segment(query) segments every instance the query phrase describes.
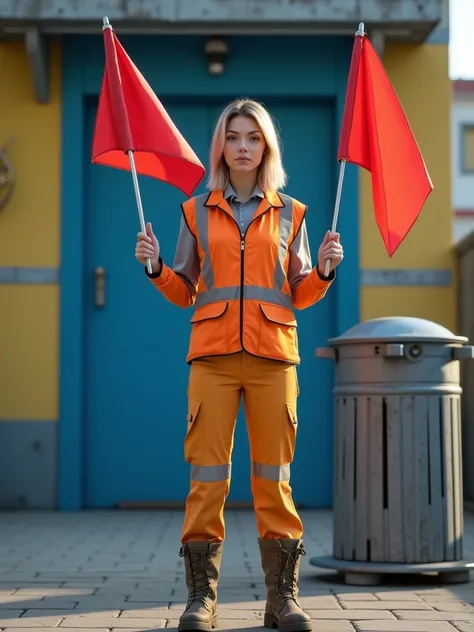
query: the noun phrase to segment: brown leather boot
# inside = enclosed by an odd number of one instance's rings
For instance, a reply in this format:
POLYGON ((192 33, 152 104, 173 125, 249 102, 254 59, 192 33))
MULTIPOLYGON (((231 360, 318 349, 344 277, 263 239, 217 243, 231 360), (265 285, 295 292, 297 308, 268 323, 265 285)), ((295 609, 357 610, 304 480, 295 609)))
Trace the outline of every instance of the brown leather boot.
POLYGON ((300 561, 301 555, 306 555, 302 540, 292 539, 263 539, 259 538, 262 566, 264 572, 267 589, 267 600, 264 619, 264 626, 271 629, 277 628, 281 632, 303 632, 312 631, 311 618, 302 608, 298 601, 298 584, 300 561))
POLYGON ((188 587, 188 599, 186 608, 180 619, 178 627, 178 631, 209 631, 218 626, 216 610, 217 606, 217 588, 222 552, 222 543, 211 543, 207 541, 191 541, 183 544, 180 550, 180 557, 184 557, 187 589, 188 587))

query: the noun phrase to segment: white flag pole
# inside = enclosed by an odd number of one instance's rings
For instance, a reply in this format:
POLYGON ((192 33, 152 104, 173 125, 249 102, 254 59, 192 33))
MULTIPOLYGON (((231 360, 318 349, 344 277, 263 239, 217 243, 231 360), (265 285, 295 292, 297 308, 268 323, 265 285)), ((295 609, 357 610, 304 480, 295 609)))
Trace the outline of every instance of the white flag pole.
MULTIPOLYGON (((131 171, 135 194, 139 217, 141 230, 144 233, 146 233, 146 227, 143 210, 137 174, 135 164, 133 152, 130 148, 127 152, 130 163, 131 171)), ((103 17, 103 31, 108 28, 112 29, 108 17, 103 17)), ((152 275, 152 268, 151 259, 147 257, 146 262, 147 272, 152 275)))
MULTIPOLYGON (((345 170, 346 160, 341 160, 340 165, 339 177, 338 182, 336 197, 332 223, 331 232, 336 232, 338 218, 342 191, 343 182, 345 170)), ((329 271, 331 260, 327 258, 325 265, 325 270, 324 274, 326 277, 329 275, 329 271)))
MULTIPOLYGON (((340 167, 338 183, 334 210, 332 223, 331 232, 336 232, 339 212, 341 199, 344 176, 345 172, 346 160, 340 160, 340 167)), ((354 36, 365 36, 364 27, 364 23, 360 22, 358 28, 354 36)), ((329 271, 331 260, 327 258, 325 266, 325 274, 326 278, 329 275, 329 271)))

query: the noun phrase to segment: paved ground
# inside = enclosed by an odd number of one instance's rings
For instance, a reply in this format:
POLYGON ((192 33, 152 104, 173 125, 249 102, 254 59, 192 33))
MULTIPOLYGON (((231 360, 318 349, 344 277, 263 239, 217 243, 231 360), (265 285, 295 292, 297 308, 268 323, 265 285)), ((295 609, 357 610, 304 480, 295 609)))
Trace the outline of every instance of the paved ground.
MULTIPOLYGON (((56 628, 76 629, 81 632, 115 630, 122 632, 149 631, 164 628, 175 628, 186 597, 182 561, 177 555, 182 517, 181 512, 87 512, 71 514, 0 512, 0 630, 12 631, 21 627, 23 632, 56 628)), ((333 573, 321 572, 308 564, 309 557, 331 552, 331 514, 326 512, 302 512, 306 530, 305 541, 308 555, 303 559, 301 585, 302 602, 314 620, 313 631, 319 632, 474 632, 474 583, 441 588, 432 577, 395 584, 385 580, 383 586, 368 588, 348 587, 333 573)), ((262 629, 264 587, 257 546, 254 517, 250 512, 228 511, 227 516, 227 538, 220 585, 219 613, 221 629, 262 629)), ((467 556, 474 555, 474 516, 466 515, 465 547, 467 556)))

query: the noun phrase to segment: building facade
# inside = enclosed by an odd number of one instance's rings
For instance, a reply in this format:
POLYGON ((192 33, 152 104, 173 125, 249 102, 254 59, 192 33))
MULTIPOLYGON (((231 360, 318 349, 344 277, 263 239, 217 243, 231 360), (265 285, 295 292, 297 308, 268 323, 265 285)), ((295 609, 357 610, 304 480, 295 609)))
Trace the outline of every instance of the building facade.
POLYGON ((474 80, 454 80, 452 84, 451 140, 452 144, 452 191, 454 222, 454 238, 457 243, 474 230, 474 80))
MULTIPOLYGON (((0 70, 5 88, 0 95, 0 145, 11 139, 3 157, 14 168, 13 191, 0 212, 0 299, 2 306, 0 337, 0 459, 4 473, 0 483, 0 506, 70 509, 143 505, 182 505, 187 491, 189 472, 183 460, 188 368, 185 362, 191 314, 164 302, 133 258, 139 224, 130 174, 90 164, 91 139, 104 65, 101 4, 94 1, 16 4, 3 2, 4 39, 0 44, 0 70), (105 302, 98 290, 105 280, 105 302)), ((308 204, 308 230, 314 256, 325 231, 331 226, 338 173, 336 154, 355 29, 363 20, 408 116, 436 188, 417 223, 392 260, 387 257, 373 217, 369 175, 351 165, 347 166, 338 226, 346 254, 336 282, 322 303, 298 314, 298 333, 301 351, 298 446, 291 479, 296 501, 302 507, 332 506, 332 370, 330 364, 315 357, 315 349, 359 321, 384 315, 420 315, 456 329, 454 263, 451 242, 449 29, 446 2, 396 3, 380 0, 371 4, 370 16, 361 15, 356 0, 292 3, 218 1, 158 2, 145 16, 140 1, 109 3, 109 18, 120 40, 206 167, 212 128, 222 107, 236 95, 262 99, 279 123, 289 181, 286 192, 308 204), (217 38, 228 50, 217 59, 209 52, 217 38)), ((183 196, 163 183, 140 179, 145 218, 152 221, 165 261, 172 263, 183 196)), ((249 462, 243 414, 236 429, 230 502, 250 503, 249 462)))

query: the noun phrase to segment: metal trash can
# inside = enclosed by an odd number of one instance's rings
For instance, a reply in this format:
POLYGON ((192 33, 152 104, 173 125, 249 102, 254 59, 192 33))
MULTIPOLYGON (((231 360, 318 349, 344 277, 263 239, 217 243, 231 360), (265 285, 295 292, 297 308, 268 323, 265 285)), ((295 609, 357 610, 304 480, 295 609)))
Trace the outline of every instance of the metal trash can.
POLYGON ((317 357, 335 359, 334 413, 335 417, 334 451, 333 556, 311 559, 312 565, 335 569, 345 573, 346 582, 358 584, 379 584, 381 573, 438 572, 446 582, 469 580, 468 563, 463 561, 463 500, 460 402, 460 359, 473 357, 473 346, 466 346, 467 338, 457 336, 438 324, 418 318, 393 317, 376 319, 358 324, 339 337, 329 340, 330 347, 317 350, 317 357))

